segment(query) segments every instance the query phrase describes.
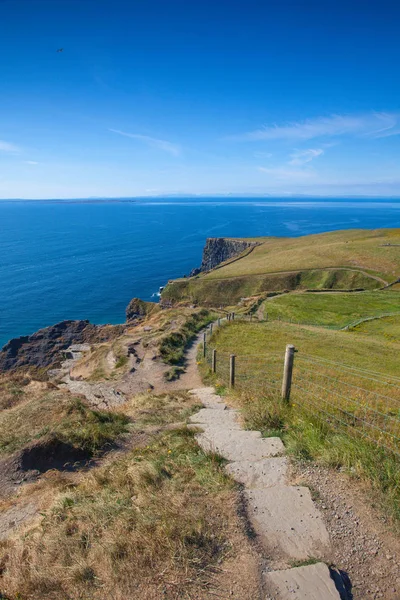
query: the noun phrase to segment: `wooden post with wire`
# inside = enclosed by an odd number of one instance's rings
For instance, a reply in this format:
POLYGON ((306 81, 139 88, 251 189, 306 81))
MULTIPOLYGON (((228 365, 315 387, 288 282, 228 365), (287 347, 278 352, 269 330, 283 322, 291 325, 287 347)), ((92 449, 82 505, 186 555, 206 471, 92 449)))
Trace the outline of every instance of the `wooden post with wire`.
POLYGON ((295 346, 290 344, 286 346, 285 358, 283 379, 282 386, 282 399, 287 402, 290 400, 290 396, 292 381, 293 369, 294 359, 294 355, 296 351, 295 346))
POLYGON ((230 363, 229 382, 229 386, 230 388, 234 388, 235 384, 235 356, 236 355, 232 354, 230 356, 230 363))
POLYGON ((217 358, 217 351, 218 350, 214 349, 212 351, 212 372, 215 373, 216 373, 216 368, 217 362, 216 364, 217 358))
POLYGON ((206 348, 207 344, 206 339, 206 332, 204 332, 203 335, 203 356, 205 359, 206 355, 206 348))

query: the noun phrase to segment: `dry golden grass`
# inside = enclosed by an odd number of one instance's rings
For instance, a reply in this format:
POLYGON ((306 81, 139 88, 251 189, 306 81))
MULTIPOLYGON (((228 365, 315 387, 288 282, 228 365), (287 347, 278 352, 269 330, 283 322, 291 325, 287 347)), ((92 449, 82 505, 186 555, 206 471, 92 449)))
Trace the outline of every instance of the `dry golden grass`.
POLYGON ((166 433, 150 446, 133 452, 89 474, 73 489, 59 497, 52 508, 46 512, 41 523, 25 535, 3 544, 0 551, 1 576, 0 586, 5 598, 25 600, 31 598, 66 600, 75 599, 145 599, 193 597, 203 598, 217 563, 230 551, 227 534, 230 530, 229 515, 235 496, 231 481, 225 476, 218 458, 202 453, 189 430, 182 429, 166 433))
POLYGON ((86 451, 90 454, 94 452, 126 430, 128 419, 123 415, 99 410, 93 411, 81 400, 64 391, 44 389, 25 395, 25 399, 16 405, 0 411, 0 456, 8 455, 21 449, 31 442, 42 440, 56 440, 86 451))
POLYGON ((383 229, 379 230, 356 230, 338 231, 295 238, 262 238, 262 244, 254 249, 248 256, 205 275, 203 279, 215 279, 242 275, 266 273, 275 273, 284 271, 313 269, 333 267, 347 267, 376 274, 391 282, 399 276, 398 267, 400 260, 400 229, 383 229))

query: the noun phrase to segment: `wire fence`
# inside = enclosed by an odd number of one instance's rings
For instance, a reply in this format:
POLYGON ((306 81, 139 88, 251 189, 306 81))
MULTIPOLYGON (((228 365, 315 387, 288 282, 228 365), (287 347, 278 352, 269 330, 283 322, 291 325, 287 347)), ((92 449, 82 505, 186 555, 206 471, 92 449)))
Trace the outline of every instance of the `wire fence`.
MULTIPOLYGON (((289 386, 290 403, 299 406, 312 415, 321 419, 332 428, 343 431, 352 436, 364 438, 400 457, 400 377, 393 376, 303 353, 299 347, 294 356, 289 386)), ((234 354, 217 348, 209 330, 203 350, 204 359, 219 381, 234 388, 240 392, 268 396, 278 402, 283 401, 285 363, 288 353, 274 352, 263 354, 234 354)), ((227 318, 220 322, 220 327, 230 322, 227 318)), ((235 319, 248 317, 240 317, 235 315, 235 319)))

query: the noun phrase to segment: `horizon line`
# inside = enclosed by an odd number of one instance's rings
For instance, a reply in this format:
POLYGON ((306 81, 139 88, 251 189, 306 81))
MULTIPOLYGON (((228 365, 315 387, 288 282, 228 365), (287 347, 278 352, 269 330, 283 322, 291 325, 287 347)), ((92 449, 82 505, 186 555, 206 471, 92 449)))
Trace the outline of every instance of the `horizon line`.
POLYGON ((238 199, 245 200, 258 199, 287 201, 296 199, 303 200, 317 199, 333 201, 350 200, 400 200, 400 195, 380 195, 376 194, 372 195, 355 194, 343 195, 301 194, 286 195, 284 196, 265 194, 189 194, 166 194, 152 195, 112 196, 97 196, 58 198, 27 198, 22 197, 16 198, 0 198, 0 202, 65 202, 72 201, 76 202, 119 201, 139 200, 182 199, 208 199, 231 200, 238 199))

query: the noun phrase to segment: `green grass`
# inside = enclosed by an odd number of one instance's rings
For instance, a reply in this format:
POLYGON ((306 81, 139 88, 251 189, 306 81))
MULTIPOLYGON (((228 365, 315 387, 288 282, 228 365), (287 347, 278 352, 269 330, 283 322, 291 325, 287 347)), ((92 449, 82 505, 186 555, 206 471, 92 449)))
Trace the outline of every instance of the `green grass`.
POLYGON ((394 346, 400 351, 400 341, 389 344, 379 336, 368 335, 362 338, 359 333, 295 325, 276 321, 255 324, 239 322, 223 327, 214 335, 209 345, 217 348, 217 376, 211 376, 206 366, 201 366, 209 381, 215 381, 225 384, 228 380, 230 353, 236 354, 236 378, 235 393, 242 408, 247 427, 262 431, 265 436, 278 435, 282 437, 289 451, 299 458, 313 460, 335 468, 346 468, 349 472, 368 480, 379 490, 379 500, 396 518, 400 520, 400 464, 393 451, 398 452, 398 444, 392 435, 400 435, 400 382, 390 377, 398 377, 398 352, 393 352, 394 346), (298 351, 295 358, 291 399, 291 404, 282 403, 280 396, 285 348, 288 343, 294 344, 298 351))
POLYGON ((380 286, 379 282, 359 272, 330 269, 328 270, 316 270, 277 274, 245 275, 229 278, 213 278, 207 279, 208 275, 203 277, 175 281, 169 284, 163 293, 163 299, 169 300, 174 303, 182 301, 192 302, 205 306, 230 306, 246 297, 258 295, 267 292, 292 290, 323 289, 336 289, 340 290, 357 289, 374 289, 380 286))
POLYGON ((0 549, 2 588, 7 591, 7 598, 38 598, 42 600, 80 598, 95 600, 114 597, 123 598, 143 597, 166 598, 201 597, 218 565, 230 550, 229 536, 231 528, 230 511, 234 496, 234 485, 224 472, 221 459, 200 449, 191 431, 180 429, 165 434, 145 448, 136 450, 102 468, 94 470, 77 485, 62 495, 44 515, 41 524, 28 534, 0 549))
MULTIPOLYGON (((336 331, 319 327, 310 327, 275 321, 258 323, 238 322, 223 327, 213 336, 211 344, 221 351, 227 353, 236 352, 238 356, 248 354, 259 355, 263 360, 271 354, 278 355, 282 361, 287 344, 294 344, 298 350, 299 354, 312 355, 357 367, 381 372, 388 375, 399 376, 397 354, 393 352, 393 347, 388 345, 386 341, 372 336, 360 340, 360 336, 351 331, 336 331)), ((400 339, 398 343, 400 349, 400 339)))
POLYGON ((332 232, 295 238, 259 238, 259 244, 252 252, 241 258, 233 260, 207 273, 201 274, 192 278, 180 279, 168 284, 162 294, 163 298, 177 304, 182 301, 197 303, 204 306, 230 306, 245 297, 257 295, 270 291, 299 290, 370 290, 377 289, 397 280, 399 276, 400 252, 400 229, 383 229, 381 230, 353 230, 332 232))
POLYGON ((385 244, 400 244, 400 229, 382 229, 380 230, 355 230, 337 231, 294 238, 261 238, 262 244, 255 248, 248 256, 203 276, 204 279, 217 279, 226 277, 316 269, 323 269, 335 267, 343 267, 376 275, 390 282, 396 280, 399 275, 400 246, 385 246, 385 244))
POLYGON ((398 344, 400 340, 400 313, 399 315, 379 318, 361 323, 351 328, 351 331, 362 336, 372 336, 375 338, 390 344, 398 344))
POLYGON ((178 379, 179 379, 180 375, 184 373, 185 369, 182 367, 177 366, 173 366, 173 367, 164 373, 164 378, 168 381, 174 381, 178 379))
POLYGON ((117 360, 115 366, 116 369, 121 368, 125 366, 128 362, 128 357, 126 356, 120 356, 117 360))
POLYGON ((361 319, 394 312, 400 312, 400 294, 396 291, 381 291, 354 293, 294 293, 277 296, 268 300, 264 305, 265 311, 271 319, 281 318, 287 321, 291 320, 295 322, 342 328, 361 319))
POLYGON ((217 318, 216 314, 205 309, 201 309, 187 317, 183 324, 178 329, 167 334, 161 341, 159 347, 160 354, 164 362, 171 365, 181 365, 183 361, 185 348, 188 344, 196 335, 203 328, 217 318))
POLYGON ((59 440, 92 454, 127 430, 128 418, 122 414, 90 409, 81 400, 60 392, 49 392, 40 394, 31 400, 0 412, 0 456, 8 455, 22 448, 34 440, 59 440))

